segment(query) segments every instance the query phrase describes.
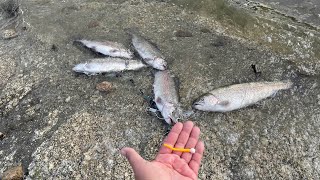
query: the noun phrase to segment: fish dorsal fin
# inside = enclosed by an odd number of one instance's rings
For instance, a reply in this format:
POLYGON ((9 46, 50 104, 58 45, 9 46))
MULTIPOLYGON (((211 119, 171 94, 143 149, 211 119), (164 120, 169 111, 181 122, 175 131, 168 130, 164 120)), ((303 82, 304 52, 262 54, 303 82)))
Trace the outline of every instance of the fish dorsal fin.
POLYGON ((231 103, 228 101, 218 101, 217 104, 221 106, 227 106, 231 103))

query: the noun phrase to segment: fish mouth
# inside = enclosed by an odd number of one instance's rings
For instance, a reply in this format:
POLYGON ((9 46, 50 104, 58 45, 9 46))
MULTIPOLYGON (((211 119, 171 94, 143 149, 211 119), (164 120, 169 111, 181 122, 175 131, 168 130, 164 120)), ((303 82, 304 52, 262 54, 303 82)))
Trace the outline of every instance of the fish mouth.
POLYGON ((193 105, 192 103, 192 108, 195 109, 196 109, 196 106, 201 104, 195 103, 193 105))
POLYGON ((173 125, 177 123, 178 121, 178 119, 174 120, 174 119, 170 117, 171 124, 173 125))
POLYGON ((196 99, 192 102, 192 108, 195 108, 196 105, 201 105, 199 102, 199 101, 201 97, 200 97, 196 99))
POLYGON ((160 70, 164 70, 163 71, 167 69, 167 66, 165 65, 163 65, 160 70))

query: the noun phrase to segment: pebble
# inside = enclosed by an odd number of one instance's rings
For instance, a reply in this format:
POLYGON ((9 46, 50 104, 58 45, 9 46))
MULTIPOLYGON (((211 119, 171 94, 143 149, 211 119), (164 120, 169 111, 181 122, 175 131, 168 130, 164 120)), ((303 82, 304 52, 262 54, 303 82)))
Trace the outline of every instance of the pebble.
POLYGON ((21 165, 18 166, 10 168, 3 173, 2 179, 5 180, 22 180, 24 176, 23 169, 21 165))
POLYGON ((13 29, 6 29, 8 30, 4 30, 2 33, 2 38, 5 39, 10 39, 14 38, 18 36, 17 32, 13 29))
POLYGON ((71 98, 69 95, 65 100, 66 103, 70 102, 71 98))
POLYGON ((102 82, 96 85, 96 89, 103 92, 108 92, 106 93, 110 92, 113 88, 112 83, 105 81, 102 82))

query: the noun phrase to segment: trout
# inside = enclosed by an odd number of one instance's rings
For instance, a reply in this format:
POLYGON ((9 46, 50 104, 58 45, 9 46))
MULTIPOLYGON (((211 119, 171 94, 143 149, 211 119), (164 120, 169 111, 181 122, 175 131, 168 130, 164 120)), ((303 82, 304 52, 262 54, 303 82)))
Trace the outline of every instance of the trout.
POLYGON ((155 102, 158 109, 161 113, 165 121, 169 124, 173 123, 177 123, 178 121, 182 116, 182 111, 180 107, 178 92, 173 78, 170 74, 168 70, 164 70, 166 71, 157 71, 155 74, 155 78, 153 86, 155 98, 155 102))
POLYGON ((95 51, 108 56, 115 57, 119 57, 126 58, 130 59, 133 58, 133 52, 126 48, 125 47, 123 44, 116 42, 107 41, 101 42, 85 40, 77 40, 77 42, 79 42, 83 44, 85 46, 95 51))
POLYGON ((93 75, 102 73, 117 72, 125 71, 130 70, 137 70, 147 66, 142 62, 139 60, 128 60, 117 58, 100 58, 98 59, 92 59, 87 62, 78 64, 72 69, 73 71, 86 74, 89 75, 93 75))
POLYGON ((232 85, 227 87, 224 87, 213 90, 197 99, 193 105, 194 108, 199 110, 206 111, 225 112, 234 110, 242 108, 253 104, 259 101, 268 97, 273 96, 280 90, 288 89, 292 86, 292 82, 254 82, 252 83, 248 83, 232 85))
POLYGON ((149 42, 146 39, 139 35, 131 32, 129 32, 132 36, 132 43, 134 47, 143 60, 149 65, 156 69, 161 70, 165 70, 167 67, 167 63, 164 58, 164 57, 160 51, 159 49, 158 49, 149 42))

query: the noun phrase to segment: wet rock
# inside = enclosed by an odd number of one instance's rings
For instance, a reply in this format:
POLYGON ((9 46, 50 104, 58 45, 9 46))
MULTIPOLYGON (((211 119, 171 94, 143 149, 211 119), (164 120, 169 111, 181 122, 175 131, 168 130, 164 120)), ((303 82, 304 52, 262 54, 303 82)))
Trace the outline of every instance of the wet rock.
POLYGON ((20 164, 19 166, 13 167, 4 172, 2 178, 4 180, 22 180, 24 175, 22 166, 20 164))
POLYGON ((192 37, 193 36, 192 33, 186 30, 178 30, 174 32, 174 35, 177 37, 192 37))
POLYGON ((18 36, 18 32, 17 34, 16 30, 12 29, 8 29, 3 31, 1 36, 2 36, 3 39, 10 39, 14 38, 18 36))
POLYGON ((102 82, 96 85, 96 89, 102 92, 107 92, 107 93, 111 92, 113 88, 112 83, 105 81, 102 82))

